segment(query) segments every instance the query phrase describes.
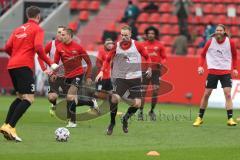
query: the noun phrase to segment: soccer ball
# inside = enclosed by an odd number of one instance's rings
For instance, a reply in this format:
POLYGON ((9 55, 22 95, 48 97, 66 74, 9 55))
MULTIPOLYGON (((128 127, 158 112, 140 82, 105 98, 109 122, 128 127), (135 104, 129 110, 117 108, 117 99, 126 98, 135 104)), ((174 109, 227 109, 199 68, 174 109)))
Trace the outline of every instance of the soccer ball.
POLYGON ((70 133, 68 129, 63 127, 56 129, 55 134, 56 141, 61 142, 67 142, 68 138, 70 137, 70 133))

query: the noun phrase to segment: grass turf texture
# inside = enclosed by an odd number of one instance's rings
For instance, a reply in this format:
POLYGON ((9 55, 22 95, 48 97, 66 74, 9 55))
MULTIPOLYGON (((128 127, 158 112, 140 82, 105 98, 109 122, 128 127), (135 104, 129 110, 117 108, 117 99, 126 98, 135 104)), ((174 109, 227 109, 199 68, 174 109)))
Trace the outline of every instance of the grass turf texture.
MULTIPOLYGON (((158 105, 156 109, 158 114, 158 120, 155 122, 146 121, 142 122, 138 122, 134 116, 130 122, 128 134, 124 134, 121 128, 120 117, 117 118, 117 124, 111 137, 105 134, 106 128, 109 123, 109 114, 97 119, 85 122, 80 122, 77 128, 70 129, 71 134, 68 142, 64 143, 56 142, 54 138, 54 131, 59 127, 65 126, 67 124, 49 116, 49 104, 46 98, 36 98, 35 102, 28 111, 18 125, 17 129, 19 136, 24 139, 22 143, 9 142, 0 136, 0 159, 21 159, 27 160, 42 159, 56 159, 60 160, 63 159, 106 160, 146 159, 177 160, 181 159, 188 160, 228 159, 237 160, 240 156, 240 138, 239 134, 240 130, 239 126, 229 128, 226 124, 226 111, 219 109, 207 109, 203 126, 196 128, 192 127, 192 121, 194 120, 198 110, 198 107, 192 107, 173 105, 158 105), (146 156, 146 153, 152 150, 159 151, 160 157, 152 157, 146 156), (159 110, 161 107, 161 113, 159 110)), ((10 97, 0 96, 0 120, 3 122, 9 105, 14 97, 10 97)), ((127 107, 125 104, 121 104, 119 110, 125 112, 127 107)), ((239 112, 235 111, 235 118, 239 112)), ((148 111, 145 108, 145 113, 148 111)))

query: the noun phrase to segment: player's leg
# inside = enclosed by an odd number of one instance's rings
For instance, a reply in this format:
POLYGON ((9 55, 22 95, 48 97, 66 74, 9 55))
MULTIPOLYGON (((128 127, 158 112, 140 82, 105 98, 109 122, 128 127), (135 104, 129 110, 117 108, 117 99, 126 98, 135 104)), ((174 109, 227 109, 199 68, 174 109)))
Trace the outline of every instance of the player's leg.
POLYGON ((51 104, 52 104, 50 108, 50 111, 49 112, 51 116, 54 116, 55 114, 56 106, 58 95, 57 93, 51 92, 52 93, 48 93, 48 99, 51 104))
POLYGON ((107 135, 111 135, 113 131, 113 129, 116 123, 116 118, 118 107, 118 103, 119 103, 121 98, 120 97, 118 94, 112 94, 109 96, 110 110, 110 123, 107 129, 107 135))
POLYGON ((83 75, 79 75, 73 78, 67 78, 66 80, 66 84, 70 85, 70 86, 68 90, 66 98, 67 100, 67 118, 70 118, 70 120, 67 126, 65 127, 72 127, 72 128, 77 126, 76 121, 76 107, 78 102, 77 101, 77 95, 80 84, 81 85, 83 77, 83 75))
POLYGON ((124 79, 119 79, 117 78, 113 83, 113 95, 112 93, 109 97, 110 109, 110 123, 107 129, 107 135, 111 135, 113 131, 113 129, 116 123, 116 118, 118 107, 118 103, 120 102, 121 98, 124 94, 127 91, 128 87, 124 81, 124 79))
POLYGON ((75 85, 71 85, 68 91, 66 99, 67 99, 67 118, 70 119, 70 120, 67 126, 65 127, 69 127, 73 128, 77 126, 76 121, 76 98, 78 89, 75 85))
POLYGON ((63 81, 59 76, 53 83, 50 78, 49 78, 48 82, 49 80, 49 85, 48 98, 49 102, 53 105, 50 106, 50 110, 49 112, 51 116, 54 116, 55 114, 57 100, 59 91, 59 86, 60 88, 61 83, 65 83, 60 81, 63 81))
POLYGON ((79 91, 78 93, 76 103, 77 101, 77 106, 89 106, 91 110, 97 114, 101 113, 100 112, 97 101, 96 100, 93 94, 94 94, 91 89, 90 89, 87 87, 86 87, 82 86, 84 87, 79 87, 79 91))
POLYGON ((142 121, 144 120, 143 111, 145 102, 145 98, 147 91, 148 86, 150 82, 150 79, 145 76, 147 75, 143 74, 142 83, 142 92, 141 90, 142 94, 142 98, 141 105, 139 109, 138 116, 138 121, 142 121))
POLYGON ((227 112, 227 119, 228 117, 227 125, 231 126, 235 126, 238 124, 233 120, 232 116, 233 118, 233 106, 231 94, 232 83, 232 79, 230 74, 224 74, 226 75, 221 75, 220 77, 220 81, 223 89, 226 102, 225 105, 227 112))
POLYGON ((203 118, 205 111, 207 107, 209 98, 212 92, 212 90, 217 88, 218 79, 219 79, 218 75, 215 75, 209 74, 206 81, 206 85, 205 89, 204 94, 201 100, 200 105, 198 116, 193 124, 193 126, 200 126, 203 122, 203 118))
POLYGON ((152 121, 156 121, 156 115, 154 111, 155 107, 157 103, 158 97, 158 93, 160 85, 160 81, 161 71, 160 73, 161 66, 159 65, 157 65, 153 71, 152 74, 151 82, 153 86, 152 97, 151 104, 151 108, 149 112, 150 120, 152 121))
POLYGON ((131 116, 135 114, 140 107, 141 105, 141 80, 140 78, 136 78, 136 79, 125 80, 125 83, 128 84, 128 89, 130 93, 129 98, 133 100, 133 102, 128 109, 126 113, 123 117, 122 120, 122 124, 123 124, 122 128, 124 132, 124 133, 128 133, 128 121, 131 116))
POLYGON ((7 133, 10 138, 17 141, 22 141, 21 138, 18 137, 15 127, 17 123, 23 115, 33 102, 34 100, 35 84, 34 86, 33 72, 27 67, 21 67, 23 68, 19 68, 11 70, 10 69, 10 74, 11 74, 15 75, 10 77, 15 77, 15 79, 13 82, 17 83, 14 85, 19 93, 19 98, 20 96, 22 100, 13 108, 15 108, 13 112, 8 115, 12 115, 8 117, 8 123, 5 128, 2 128, 1 132, 6 134, 7 133))

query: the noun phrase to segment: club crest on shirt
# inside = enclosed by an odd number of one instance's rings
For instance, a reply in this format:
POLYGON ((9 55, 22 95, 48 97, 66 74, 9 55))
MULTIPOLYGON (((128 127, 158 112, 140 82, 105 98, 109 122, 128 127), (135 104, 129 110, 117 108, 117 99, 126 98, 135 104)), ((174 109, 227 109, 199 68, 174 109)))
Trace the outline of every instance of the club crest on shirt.
POLYGON ((78 51, 74 50, 70 52, 72 52, 72 54, 77 54, 77 52, 78 51))

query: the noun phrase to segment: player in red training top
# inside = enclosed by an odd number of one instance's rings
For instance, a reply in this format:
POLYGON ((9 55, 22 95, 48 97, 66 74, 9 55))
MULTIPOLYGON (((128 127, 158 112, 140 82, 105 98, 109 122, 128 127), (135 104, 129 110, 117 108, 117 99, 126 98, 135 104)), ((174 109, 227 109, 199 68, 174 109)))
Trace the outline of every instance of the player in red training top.
MULTIPOLYGON (((115 119, 117 111, 117 107, 120 100, 122 98, 125 96, 131 101, 130 106, 128 109, 127 113, 123 116, 122 121, 123 126, 122 127, 124 133, 128 133, 128 120, 137 110, 141 105, 141 93, 142 63, 142 57, 144 57, 149 64, 151 61, 148 55, 142 45, 135 41, 131 39, 131 27, 127 26, 123 26, 121 30, 121 39, 114 48, 108 55, 106 59, 103 64, 102 68, 98 75, 97 74, 96 81, 97 81, 103 78, 103 74, 110 62, 112 61, 112 69, 111 76, 114 80, 113 84, 114 86, 113 93, 110 98, 110 112, 111 120, 107 130, 107 135, 111 135, 113 131, 115 124, 115 119)), ((147 73, 148 77, 151 77, 151 68, 148 68, 147 73)))
POLYGON ((57 69, 58 65, 53 63, 46 55, 44 52, 43 44, 44 36, 44 32, 42 28, 38 24, 40 20, 40 9, 35 6, 31 6, 27 8, 26 13, 28 20, 28 22, 15 29, 12 33, 6 44, 4 49, 10 56, 7 68, 11 77, 13 84, 17 94, 17 98, 11 103, 5 122, 5 124, 1 127, 0 132, 3 133, 4 137, 10 140, 14 140, 20 142, 22 141, 20 137, 18 137, 15 127, 17 123, 29 107, 34 101, 34 94, 35 88, 33 75, 34 61, 34 57, 36 52, 39 57, 49 65, 50 65, 52 69, 57 69))
MULTIPOLYGON (((92 81, 91 78, 92 65, 89 57, 85 50, 78 44, 72 40, 73 33, 71 29, 65 28, 62 32, 62 43, 61 43, 57 46, 55 56, 53 61, 57 63, 61 60, 63 64, 64 70, 65 83, 69 88, 66 96, 67 102, 67 110, 68 116, 66 117, 70 118, 70 120, 67 125, 66 127, 75 127, 77 126, 76 121, 76 106, 83 105, 87 105, 94 109, 98 111, 99 110, 95 100, 92 98, 88 100, 83 100, 81 96, 79 98, 77 95, 78 90, 81 84, 84 77, 85 72, 82 63, 83 58, 87 65, 86 74, 86 81, 87 85, 90 85, 92 81)), ((51 79, 55 79, 53 75, 51 79)))
POLYGON ((199 75, 201 75, 205 72, 203 66, 206 59, 206 63, 207 61, 208 74, 205 91, 201 101, 199 113, 197 118, 193 124, 193 126, 200 126, 203 122, 203 116, 208 103, 209 96, 211 95, 213 89, 217 88, 218 81, 220 81, 223 89, 226 101, 226 107, 228 120, 226 125, 232 126, 236 126, 237 124, 233 119, 233 107, 231 95, 232 80, 231 75, 231 71, 236 78, 238 74, 237 67, 237 53, 234 41, 230 39, 225 31, 225 26, 220 24, 216 28, 215 33, 212 38, 208 40, 205 46, 201 55, 198 71, 199 75))
MULTIPOLYGON (((148 114, 149 114, 150 120, 155 121, 156 119, 156 114, 154 113, 154 109, 156 105, 158 97, 158 93, 160 84, 161 68, 161 64, 165 62, 166 60, 166 58, 165 49, 163 45, 159 40, 158 42, 159 36, 159 31, 155 27, 151 26, 147 28, 146 27, 145 33, 147 40, 143 42, 143 46, 144 46, 148 54, 151 59, 152 72, 152 76, 150 79, 145 77, 147 76, 143 74, 143 86, 145 86, 144 89, 147 89, 147 87, 151 82, 152 88, 152 94, 151 109, 148 114)), ((143 116, 144 100, 146 92, 144 90, 142 95, 143 99, 142 100, 142 104, 139 111, 138 116, 138 120, 142 120, 144 119, 143 116)))
MULTIPOLYGON (((48 98, 49 102, 53 104, 52 105, 50 108, 50 114, 52 117, 55 113, 55 107, 57 100, 59 93, 60 95, 59 88, 63 89, 62 90, 64 95, 65 94, 67 93, 67 88, 64 82, 65 79, 66 78, 58 76, 54 82, 52 82, 49 78, 48 83, 49 81, 48 98)), ((45 47, 45 53, 49 55, 50 59, 54 60, 54 56, 56 49, 57 45, 61 43, 61 34, 64 28, 67 28, 64 26, 58 26, 57 30, 56 37, 55 39, 48 42, 45 47)), ((42 70, 47 76, 51 76, 51 71, 46 65, 43 60, 41 60, 38 56, 38 59, 40 66, 42 70)))
MULTIPOLYGON (((96 87, 96 94, 95 92, 96 97, 101 98, 106 98, 106 93, 111 93, 109 92, 113 89, 111 79, 111 64, 108 64, 106 69, 103 73, 103 78, 97 82, 96 87)), ((99 70, 98 73, 99 73, 104 61, 105 61, 108 55, 113 48, 114 47, 114 43, 112 39, 108 38, 107 38, 104 43, 104 44, 103 48, 100 48, 98 53, 96 61, 96 65, 99 70)))

